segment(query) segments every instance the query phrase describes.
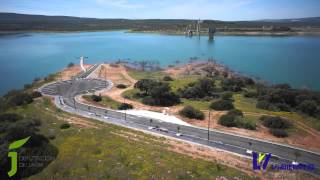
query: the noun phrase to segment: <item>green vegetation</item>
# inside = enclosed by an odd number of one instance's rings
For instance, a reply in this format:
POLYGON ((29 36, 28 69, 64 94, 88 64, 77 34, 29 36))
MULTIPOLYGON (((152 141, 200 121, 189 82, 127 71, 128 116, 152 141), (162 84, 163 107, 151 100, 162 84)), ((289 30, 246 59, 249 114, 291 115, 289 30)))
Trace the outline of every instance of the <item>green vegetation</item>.
POLYGON ((199 110, 194 108, 195 107, 190 106, 186 106, 181 110, 179 112, 180 115, 188 118, 193 119, 203 120, 205 117, 204 113, 199 110))
POLYGON ((221 116, 218 122, 222 125, 228 127, 235 127, 247 129, 251 130, 255 130, 256 128, 256 124, 253 122, 249 120, 244 117, 242 111, 241 111, 237 109, 232 109, 234 110, 230 110, 227 114, 221 116))
POLYGON ((61 125, 60 128, 61 129, 66 129, 70 128, 70 124, 66 123, 65 123, 61 125))
POLYGON ((101 96, 102 99, 100 99, 102 100, 97 102, 92 100, 92 96, 88 95, 83 95, 85 96, 81 96, 85 99, 90 102, 94 102, 99 104, 105 107, 112 109, 118 109, 118 107, 122 104, 118 102, 113 100, 110 98, 106 96, 101 96))
POLYGON ((303 123, 309 126, 309 127, 314 128, 320 131, 320 122, 318 119, 298 113, 299 112, 291 112, 277 111, 273 111, 262 109, 256 108, 257 100, 253 98, 246 98, 242 96, 244 95, 238 94, 237 94, 233 96, 234 100, 235 100, 233 104, 234 104, 235 108, 239 109, 245 112, 249 112, 267 115, 272 116, 277 116, 284 117, 293 121, 294 122, 295 121, 303 123))
MULTIPOLYGON (((19 156, 25 157, 36 156, 46 156, 51 158, 45 161, 37 159, 34 160, 30 159, 25 159, 21 162, 18 163, 28 164, 33 163, 33 164, 41 162, 42 166, 32 168, 24 167, 19 167, 19 171, 15 174, 14 178, 20 179, 26 177, 36 174, 40 172, 46 167, 56 158, 58 153, 58 149, 53 145, 51 143, 47 137, 39 130, 42 126, 42 121, 43 119, 36 116, 30 116, 19 112, 18 109, 24 109, 27 105, 22 106, 17 106, 12 109, 10 108, 4 112, 0 113, 0 154, 0 179, 8 179, 7 173, 11 168, 11 161, 8 157, 8 148, 10 144, 18 140, 24 139, 30 137, 29 141, 21 147, 15 151, 19 152, 19 156)), ((35 114, 39 112, 34 111, 35 114)))
POLYGON ((190 76, 187 76, 176 79, 170 82, 170 85, 172 89, 172 91, 177 92, 180 90, 178 89, 182 89, 188 85, 196 82, 199 78, 199 76, 195 76, 194 75, 190 76))
POLYGON ((276 129, 285 129, 289 128, 292 124, 289 121, 279 117, 263 116, 259 119, 263 122, 262 124, 266 127, 276 129))
MULTIPOLYGON (((179 34, 184 33, 187 26, 191 24, 196 24, 196 20, 170 19, 147 19, 143 20, 135 19, 107 19, 85 18, 61 16, 53 16, 31 15, 8 13, 0 13, 0 30, 3 31, 95 31, 118 30, 129 29, 135 32, 159 32, 179 34)), ((219 32, 225 33, 232 32, 265 32, 263 33, 286 32, 290 33, 297 31, 307 31, 306 27, 320 27, 319 18, 315 17, 316 18, 303 18, 296 21, 287 20, 271 21, 228 21, 206 20, 201 23, 201 28, 206 28, 213 27, 217 28, 219 32), (267 29, 263 28, 261 27, 272 27, 267 29), (294 29, 289 27, 295 27, 294 29)))
POLYGON ((277 137, 287 137, 288 135, 288 133, 284 130, 290 128, 292 125, 289 121, 280 117, 264 116, 263 116, 259 119, 261 120, 263 125, 266 127, 270 128, 269 131, 272 134, 277 137))
POLYGON ((280 84, 269 87, 263 86, 257 87, 257 100, 258 98, 257 107, 259 108, 274 111, 299 111, 308 115, 316 118, 320 118, 320 92, 315 92, 304 90, 292 89, 289 85, 285 84, 280 84))
POLYGON ((170 76, 167 75, 163 77, 163 81, 173 81, 174 79, 170 76))
POLYGON ((146 79, 156 79, 160 80, 164 78, 163 77, 167 75, 165 72, 161 71, 137 71, 133 70, 135 71, 129 71, 129 75, 135 79, 137 80, 146 79))
POLYGON ((182 98, 181 97, 182 105, 186 106, 189 105, 197 109, 202 110, 208 110, 209 108, 210 103, 209 101, 193 100, 182 98))
POLYGON ((150 79, 142 79, 135 83, 134 87, 143 92, 138 95, 138 96, 142 97, 142 103, 153 106, 171 106, 180 103, 180 99, 178 95, 171 91, 171 89, 168 83, 165 83, 157 81, 150 79))
POLYGON ((120 89, 124 89, 127 88, 127 85, 121 84, 117 84, 116 87, 120 89))
POLYGON ((193 83, 189 83, 188 86, 183 89, 180 89, 179 92, 181 96, 181 97, 189 99, 203 98, 206 97, 213 97, 216 95, 212 92, 214 92, 214 84, 215 86, 214 80, 207 78, 202 78, 204 79, 199 79, 199 80, 193 83))
POLYGON ((91 95, 90 99, 91 97, 91 101, 92 100, 96 102, 98 102, 102 101, 102 99, 101 95, 97 96, 98 95, 91 95))
POLYGON ((122 93, 122 97, 133 100, 140 101, 141 101, 141 97, 138 95, 142 92, 138 89, 134 88, 134 89, 127 90, 122 93))
POLYGON ((233 105, 231 100, 220 100, 213 102, 210 104, 210 108, 215 110, 222 111, 226 110, 230 110, 234 108, 234 105, 233 105))
POLYGON ((132 108, 134 107, 130 104, 126 103, 121 103, 118 108, 120 110, 134 109, 132 108))

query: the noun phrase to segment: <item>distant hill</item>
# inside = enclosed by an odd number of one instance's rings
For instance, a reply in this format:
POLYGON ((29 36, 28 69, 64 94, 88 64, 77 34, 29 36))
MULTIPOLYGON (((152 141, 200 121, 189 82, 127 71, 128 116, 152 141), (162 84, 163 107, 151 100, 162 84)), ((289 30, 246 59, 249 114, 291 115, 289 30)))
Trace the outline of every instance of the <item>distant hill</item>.
MULTIPOLYGON (((79 31, 102 30, 131 29, 133 30, 162 31, 172 30, 177 31, 184 31, 187 26, 191 24, 195 24, 196 20, 170 19, 143 19, 139 20, 123 19, 108 19, 86 18, 63 16, 55 16, 33 15, 10 13, 0 13, 0 31, 79 31)), ((227 21, 209 20, 205 20, 201 26, 203 27, 230 28, 260 28, 263 26, 272 26, 303 27, 320 27, 320 17, 314 17, 310 18, 291 19, 275 20, 247 21, 227 21)))

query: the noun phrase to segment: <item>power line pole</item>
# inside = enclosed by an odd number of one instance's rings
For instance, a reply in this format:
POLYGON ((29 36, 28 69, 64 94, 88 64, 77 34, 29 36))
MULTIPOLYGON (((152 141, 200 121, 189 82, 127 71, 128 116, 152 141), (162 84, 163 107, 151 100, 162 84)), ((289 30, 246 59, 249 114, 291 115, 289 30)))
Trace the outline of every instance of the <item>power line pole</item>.
POLYGON ((208 143, 209 141, 210 129, 209 131, 210 127, 210 120, 211 110, 209 109, 208 122, 208 143))
MULTIPOLYGON (((125 122, 126 120, 126 116, 127 118, 126 111, 126 107, 125 110, 125 122)), ((125 98, 123 98, 124 100, 124 105, 125 103, 125 98)))

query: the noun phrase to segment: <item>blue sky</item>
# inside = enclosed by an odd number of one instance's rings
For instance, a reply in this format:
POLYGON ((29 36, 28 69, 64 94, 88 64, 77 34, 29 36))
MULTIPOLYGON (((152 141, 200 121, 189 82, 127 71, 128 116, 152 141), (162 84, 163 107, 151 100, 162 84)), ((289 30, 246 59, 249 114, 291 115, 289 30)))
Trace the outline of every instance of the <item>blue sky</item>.
POLYGON ((56 15, 105 18, 118 18, 141 19, 157 18, 164 19, 197 19, 236 20, 274 19, 287 18, 310 17, 320 16, 320 0, 0 0, 0 12, 11 12, 31 14, 56 15))

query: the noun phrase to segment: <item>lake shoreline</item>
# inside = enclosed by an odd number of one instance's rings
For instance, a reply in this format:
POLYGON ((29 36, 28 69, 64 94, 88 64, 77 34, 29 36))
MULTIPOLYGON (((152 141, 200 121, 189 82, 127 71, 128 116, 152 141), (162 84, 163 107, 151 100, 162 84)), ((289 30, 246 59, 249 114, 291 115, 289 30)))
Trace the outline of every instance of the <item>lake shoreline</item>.
MULTIPOLYGON (((146 33, 151 34, 172 35, 186 35, 185 32, 179 31, 144 31, 140 30, 124 29, 114 29, 112 30, 72 30, 68 31, 64 30, 60 31, 41 30, 15 31, 0 31, 0 36, 12 35, 16 35, 28 33, 70 33, 101 32, 125 31, 123 32, 127 33, 146 33)), ((231 31, 229 32, 218 32, 214 35, 217 36, 268 36, 280 37, 295 36, 316 36, 316 37, 320 36, 320 32, 309 32, 305 31, 287 32, 273 32, 251 31, 231 31)), ((201 36, 208 36, 205 34, 201 33, 201 36)), ((196 36, 198 35, 193 35, 196 36)))

